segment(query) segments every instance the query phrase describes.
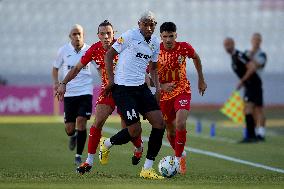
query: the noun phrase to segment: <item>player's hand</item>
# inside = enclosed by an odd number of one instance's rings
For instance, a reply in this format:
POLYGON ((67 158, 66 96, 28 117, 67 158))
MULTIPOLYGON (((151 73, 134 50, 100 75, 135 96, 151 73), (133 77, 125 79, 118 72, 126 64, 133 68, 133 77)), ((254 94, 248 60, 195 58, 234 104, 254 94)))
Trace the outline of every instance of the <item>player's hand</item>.
POLYGON ((59 101, 63 101, 65 92, 66 92, 66 84, 62 83, 60 83, 55 94, 55 95, 59 101))
POLYGON ((173 81, 172 83, 167 83, 161 84, 161 88, 163 91, 170 92, 176 87, 176 85, 173 81))
POLYGON ((57 81, 58 82, 54 82, 53 88, 55 92, 56 92, 59 86, 59 82, 57 81))
POLYGON ((198 84, 199 93, 202 97, 203 96, 207 88, 207 84, 206 83, 203 79, 199 79, 198 84))
POLYGON ((103 97, 104 95, 105 97, 110 95, 111 93, 111 91, 114 85, 114 84, 113 80, 112 82, 109 81, 102 93, 103 97))
POLYGON ((243 86, 244 84, 242 80, 240 80, 240 81, 237 85, 236 90, 240 90, 243 86))

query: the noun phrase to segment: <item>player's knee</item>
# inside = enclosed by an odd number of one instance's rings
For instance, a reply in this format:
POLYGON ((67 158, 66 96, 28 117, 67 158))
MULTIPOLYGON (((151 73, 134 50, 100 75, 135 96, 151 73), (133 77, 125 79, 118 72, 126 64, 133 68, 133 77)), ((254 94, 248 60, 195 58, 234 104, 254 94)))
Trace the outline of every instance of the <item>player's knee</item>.
POLYGON ((87 119, 83 117, 78 117, 77 120, 77 129, 80 130, 86 130, 86 127, 87 119))
POLYGON ((76 131, 75 132, 75 128, 70 127, 66 127, 65 130, 66 134, 69 136, 73 136, 74 135, 76 131))
POLYGON ((134 138, 135 137, 137 137, 141 135, 142 131, 141 124, 140 126, 139 122, 136 123, 129 126, 128 125, 128 129, 130 136, 134 138))
POLYGON ((186 120, 181 119, 177 119, 176 122, 176 126, 177 130, 184 130, 186 127, 186 120))
POLYGON ((253 114, 253 105, 251 103, 247 103, 246 105, 245 103, 245 114, 253 114))
POLYGON ((163 129, 166 127, 165 121, 163 120, 162 116, 158 116, 154 121, 153 125, 152 125, 154 128, 163 129))

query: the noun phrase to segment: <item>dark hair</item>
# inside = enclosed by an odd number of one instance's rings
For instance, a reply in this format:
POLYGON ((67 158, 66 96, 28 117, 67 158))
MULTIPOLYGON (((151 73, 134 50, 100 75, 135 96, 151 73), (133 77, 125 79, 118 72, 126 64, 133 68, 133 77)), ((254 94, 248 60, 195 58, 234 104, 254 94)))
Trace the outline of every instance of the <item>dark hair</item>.
POLYGON ((98 29, 98 34, 99 32, 99 27, 106 26, 111 26, 113 28, 112 24, 107 20, 104 20, 103 22, 99 24, 98 29))
POLYGON ((176 32, 177 29, 175 24, 172 22, 164 22, 160 27, 160 33, 165 32, 163 31, 170 32, 176 32))

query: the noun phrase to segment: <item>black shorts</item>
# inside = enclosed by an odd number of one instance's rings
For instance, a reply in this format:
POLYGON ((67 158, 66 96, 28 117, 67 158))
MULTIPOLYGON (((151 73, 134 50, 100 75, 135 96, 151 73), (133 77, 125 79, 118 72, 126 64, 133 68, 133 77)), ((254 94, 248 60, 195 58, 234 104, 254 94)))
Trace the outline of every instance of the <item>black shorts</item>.
POLYGON ((250 102, 257 106, 263 106, 263 93, 262 86, 260 85, 247 85, 246 87, 245 85, 244 98, 245 102, 250 102))
POLYGON ((64 121, 65 123, 72 122, 76 122, 76 118, 79 116, 81 116, 86 118, 89 120, 91 116, 92 112, 92 95, 80 95, 82 96, 64 97, 64 121))
POLYGON ((152 94, 150 90, 146 84, 144 84, 140 86, 130 86, 114 85, 113 89, 112 90, 112 94, 118 110, 119 111, 127 126, 131 125, 138 122, 140 119, 139 113, 143 115, 148 112, 156 110, 160 110, 159 106, 154 95, 152 94))

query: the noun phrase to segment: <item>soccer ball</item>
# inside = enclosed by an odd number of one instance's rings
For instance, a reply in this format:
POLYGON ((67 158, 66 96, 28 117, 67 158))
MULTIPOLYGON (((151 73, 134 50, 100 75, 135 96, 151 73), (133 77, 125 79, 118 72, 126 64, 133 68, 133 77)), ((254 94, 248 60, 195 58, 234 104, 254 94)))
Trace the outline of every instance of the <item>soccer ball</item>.
POLYGON ((179 170, 179 163, 177 159, 173 156, 167 156, 163 158, 160 161, 158 166, 160 174, 164 177, 165 177, 169 178, 174 176, 175 175, 176 175, 179 170))

